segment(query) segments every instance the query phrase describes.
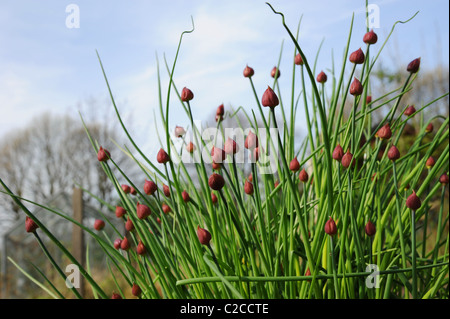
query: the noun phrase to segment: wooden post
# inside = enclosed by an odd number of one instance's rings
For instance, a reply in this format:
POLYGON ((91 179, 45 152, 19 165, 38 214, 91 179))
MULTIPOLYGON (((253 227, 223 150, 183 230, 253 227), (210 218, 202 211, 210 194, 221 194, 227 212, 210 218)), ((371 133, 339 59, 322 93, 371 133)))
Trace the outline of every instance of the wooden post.
MULTIPOLYGON (((84 236, 82 228, 74 224, 72 232, 72 253, 75 259, 79 261, 79 262, 84 268, 85 266, 84 236)), ((73 191, 72 201, 73 213, 73 219, 81 224, 83 223, 83 207, 82 190, 78 188, 74 188, 73 191)), ((78 290, 82 297, 84 294, 84 277, 80 275, 80 286, 78 290)))

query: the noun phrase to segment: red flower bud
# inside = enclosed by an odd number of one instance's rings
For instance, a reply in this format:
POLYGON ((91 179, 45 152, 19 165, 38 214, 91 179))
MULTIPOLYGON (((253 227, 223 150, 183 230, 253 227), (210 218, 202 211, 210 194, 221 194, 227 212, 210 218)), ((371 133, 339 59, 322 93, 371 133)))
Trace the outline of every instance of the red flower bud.
POLYGON ((226 156, 226 155, 225 151, 217 147, 213 146, 212 151, 211 149, 211 154, 213 162, 217 163, 221 163, 225 160, 226 156))
POLYGON ((251 131, 250 131, 246 138, 244 143, 244 147, 251 150, 258 146, 258 137, 251 131))
POLYGON ((277 96, 273 90, 268 86, 262 97, 262 105, 266 107, 270 107, 272 108, 276 107, 279 103, 278 97, 277 96))
POLYGON ((353 162, 352 166, 354 166, 356 161, 352 161, 353 157, 349 150, 342 156, 341 163, 344 168, 348 168, 350 165, 353 162))
POLYGON ((412 106, 409 106, 405 109, 404 114, 405 115, 409 117, 410 116, 416 112, 416 110, 414 106, 415 105, 410 105, 412 106))
POLYGON ((130 247, 130 245, 127 238, 125 236, 124 238, 121 242, 120 247, 122 250, 128 250, 130 247))
POLYGON ((415 191, 413 189, 413 193, 407 198, 406 202, 406 206, 412 210, 414 210, 414 211, 420 208, 421 206, 421 202, 420 198, 416 195, 415 191))
POLYGON ((141 242, 143 241, 139 241, 139 242, 136 249, 137 254, 142 255, 144 255, 146 253, 146 249, 143 243, 141 242))
POLYGON ((166 197, 170 197, 170 189, 168 185, 163 184, 163 192, 166 197))
POLYGON ((431 133, 432 132, 434 128, 432 123, 430 122, 427 126, 425 130, 427 133, 431 133))
POLYGON ((435 159, 431 156, 427 159, 426 163, 426 167, 429 169, 432 168, 435 164, 435 159))
POLYGON ((224 178, 220 175, 215 173, 213 173, 209 178, 208 182, 211 189, 216 190, 218 191, 222 189, 225 184, 224 178))
POLYGON ((400 158, 400 153, 398 149, 394 144, 388 151, 387 155, 390 161, 395 161, 400 158))
POLYGON ((221 165, 222 164, 218 163, 213 162, 212 165, 213 170, 219 170, 221 169, 221 165))
POLYGON ((205 229, 199 227, 201 226, 198 226, 197 229, 197 235, 199 240, 202 245, 209 245, 211 238, 211 234, 205 229))
POLYGON ((157 155, 157 159, 158 163, 162 164, 166 164, 170 159, 167 153, 161 148, 158 153, 157 155))
POLYGON ((130 232, 134 230, 135 228, 133 223, 131 219, 128 216, 127 222, 125 224, 125 229, 130 232))
POLYGON ((363 38, 363 42, 365 42, 367 44, 375 44, 377 42, 378 38, 376 33, 372 30, 371 31, 366 33, 363 38))
POLYGON ((190 196, 187 191, 184 190, 182 193, 182 197, 184 202, 186 202, 186 203, 190 201, 190 196))
POLYGON ((184 128, 179 126, 176 126, 175 128, 175 132, 174 132, 176 137, 180 138, 181 137, 184 135, 185 135, 186 132, 184 128))
POLYGON ((193 99, 194 96, 192 91, 189 89, 185 87, 184 87, 181 94, 181 99, 183 102, 187 102, 193 99))
POLYGON ((116 293, 113 293, 111 299, 122 299, 121 295, 116 293))
POLYGON ((217 196, 212 192, 211 193, 211 199, 213 204, 216 204, 218 200, 217 196))
POLYGON ((143 219, 147 218, 151 213, 151 211, 149 207, 143 204, 137 203, 137 217, 142 220, 143 219))
POLYGON ((253 184, 248 181, 249 180, 246 180, 244 186, 244 190, 247 195, 253 195, 254 191, 253 184))
POLYGON ((254 74, 254 69, 250 67, 247 65, 243 72, 244 77, 251 78, 254 74))
POLYGON ((317 82, 321 83, 325 83, 327 80, 327 76, 322 70, 318 75, 316 79, 317 82))
POLYGON ((229 137, 225 143, 224 148, 225 153, 231 155, 236 154, 239 150, 239 148, 237 144, 233 139, 230 138, 229 137))
POLYGON ((304 182, 305 184, 308 181, 309 177, 305 169, 302 169, 299 174, 299 177, 300 181, 304 182))
POLYGON ((119 218, 120 218, 126 214, 126 210, 122 207, 120 206, 116 206, 115 213, 116 217, 119 218))
POLYGON ((337 227, 335 221, 334 221, 331 216, 330 218, 326 223, 324 229, 325 231, 328 235, 333 236, 337 233, 337 227))
POLYGON ((221 115, 216 114, 215 119, 216 122, 220 122, 223 121, 223 116, 221 115))
POLYGON ((132 292, 133 296, 138 297, 141 295, 142 291, 140 287, 135 283, 134 283, 132 287, 132 292))
POLYGON ((441 175, 439 179, 440 183, 444 185, 447 185, 449 182, 449 176, 445 173, 441 175))
POLYGON ((125 194, 129 194, 131 190, 130 186, 129 186, 125 184, 121 185, 121 187, 123 191, 125 194))
POLYGON ((365 228, 365 233, 370 237, 374 236, 376 232, 376 228, 374 224, 369 220, 366 225, 365 228))
POLYGON ((25 226, 26 232, 30 233, 34 233, 39 226, 28 216, 26 216, 25 222, 25 226))
POLYGON ((130 186, 130 194, 132 195, 136 195, 137 193, 136 189, 134 187, 130 186))
POLYGON ((248 176, 248 180, 251 182, 253 182, 253 177, 251 172, 248 176))
POLYGON ((157 190, 157 184, 152 181, 145 180, 144 187, 144 192, 148 195, 153 195, 157 190))
POLYGON ((420 58, 415 59, 409 63, 407 67, 407 71, 411 73, 415 73, 418 72, 420 65, 420 59, 422 58, 418 57, 420 58))
POLYGON ((349 61, 356 64, 363 64, 365 59, 365 56, 360 47, 358 50, 351 53, 349 57, 349 61))
POLYGON ((170 206, 169 206, 166 204, 162 204, 162 209, 165 215, 166 214, 167 214, 171 212, 171 210, 170 206))
POLYGON ((363 87, 360 81, 355 77, 354 78, 354 79, 350 86, 350 90, 349 91, 351 95, 358 96, 362 94, 363 92, 363 87))
POLYGON ((297 159, 297 157, 296 157, 290 162, 289 167, 289 169, 294 172, 296 172, 300 169, 300 165, 297 159))
POLYGON ((103 220, 97 219, 96 219, 94 223, 94 229, 98 231, 102 230, 105 226, 105 222, 103 220))
POLYGON ((339 143, 335 148, 332 154, 332 157, 334 160, 341 161, 344 154, 343 148, 342 148, 339 143))
POLYGON ((216 111, 216 115, 218 115, 223 116, 224 114, 224 105, 222 104, 220 105, 219 105, 216 111))
POLYGON ((375 136, 379 137, 381 139, 390 139, 392 135, 392 132, 390 128, 389 123, 386 124, 378 130, 375 136))
POLYGON ((370 104, 372 101, 372 96, 368 95, 366 98, 366 104, 370 104))
POLYGON ((118 238, 118 239, 115 240, 113 246, 114 244, 114 248, 118 250, 121 246, 122 240, 118 238))
POLYGON ((110 152, 108 150, 104 149, 100 146, 99 150, 97 155, 98 161, 102 162, 106 162, 111 156, 110 157, 110 152))
POLYGON ((189 153, 193 153, 195 150, 196 149, 194 144, 191 142, 189 142, 186 147, 186 149, 189 153))
POLYGON ((280 74, 281 76, 279 69, 276 68, 278 67, 274 67, 271 71, 271 76, 276 79, 279 78, 280 74))
POLYGON ((299 52, 295 57, 294 59, 294 63, 297 65, 303 65, 304 63, 302 58, 299 52))

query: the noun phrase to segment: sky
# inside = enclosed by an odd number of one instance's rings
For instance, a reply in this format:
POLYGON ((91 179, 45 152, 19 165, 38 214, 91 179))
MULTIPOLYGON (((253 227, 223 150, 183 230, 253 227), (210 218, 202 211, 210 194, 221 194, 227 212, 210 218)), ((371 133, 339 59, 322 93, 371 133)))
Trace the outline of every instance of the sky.
MULTIPOLYGON (((277 64, 282 44, 280 87, 288 89, 290 85, 294 47, 281 23, 281 18, 273 13, 264 1, 254 0, 245 1, 239 0, 215 1, 198 0, 182 1, 56 0, 37 1, 31 0, 0 0, 0 139, 8 133, 32 124, 32 119, 43 111, 78 116, 78 104, 91 98, 104 99, 109 95, 96 54, 97 49, 101 58, 119 109, 125 115, 130 114, 138 131, 145 133, 140 136, 142 143, 155 143, 154 113, 159 118, 157 67, 159 61, 164 102, 168 80, 164 59, 171 65, 174 59, 181 31, 192 29, 192 18, 195 26, 195 31, 183 37, 174 78, 177 88, 188 87, 195 93, 191 104, 195 119, 203 120, 213 116, 218 105, 251 108, 256 104, 248 81, 241 74, 247 64, 255 70, 254 82, 260 97, 268 84, 274 83, 269 71, 277 64), (79 20, 74 19, 73 4, 79 11, 79 20)), ((408 19, 418 11, 418 15, 406 24, 398 24, 383 53, 384 64, 405 67, 408 62, 420 56, 422 60, 421 68, 432 68, 439 64, 448 68, 449 2, 442 0, 371 0, 379 9, 379 25, 374 29, 380 40, 375 46, 378 50, 396 21, 408 19)), ((272 0, 273 7, 285 14, 287 23, 294 32, 300 20, 300 45, 312 61, 323 40, 317 63, 317 71, 331 69, 333 57, 339 62, 347 40, 351 19, 354 13, 354 24, 350 48, 351 52, 365 45, 362 41, 366 25, 364 10, 365 1, 355 0, 334 1, 330 0, 303 1, 272 0)), ((171 98, 170 127, 189 125, 178 100, 171 98)))

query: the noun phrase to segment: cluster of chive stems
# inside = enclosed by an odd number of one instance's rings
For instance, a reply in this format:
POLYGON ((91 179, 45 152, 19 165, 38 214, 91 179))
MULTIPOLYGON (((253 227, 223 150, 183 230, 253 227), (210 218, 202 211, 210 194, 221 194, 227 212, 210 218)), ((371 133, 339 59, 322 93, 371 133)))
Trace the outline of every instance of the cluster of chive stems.
MULTIPOLYGON (((226 182, 224 178, 220 173, 223 168, 222 164, 227 155, 234 156, 240 148, 233 139, 227 138, 223 149, 214 146, 211 151, 213 173, 209 176, 208 184, 211 189, 211 198, 214 205, 218 202, 217 193, 226 205, 226 201, 221 191, 226 182)), ((343 169, 353 168, 357 163, 350 148, 345 152, 341 145, 337 144, 332 152, 332 159, 340 163, 343 169)), ((256 133, 250 132, 245 139, 245 148, 249 150, 252 163, 258 162, 261 150, 256 133)), ((261 103, 264 107, 269 107, 275 119, 274 109, 279 103, 278 96, 269 85, 262 96, 261 103)), ((197 225, 197 236, 200 243, 208 247, 219 270, 221 270, 209 241, 214 238, 210 231, 197 225)), ((298 173, 299 180, 303 183, 312 182, 306 169, 301 167, 296 156, 289 162, 289 170, 294 174, 298 173)), ((415 230, 415 213, 421 206, 421 201, 414 190, 406 199, 406 205, 411 211, 412 229, 415 230)), ((332 239, 338 232, 338 228, 334 219, 330 215, 323 230, 330 238, 331 251, 333 248, 332 239)), ((127 212, 123 206, 116 206, 115 216, 125 220, 125 228, 129 232, 134 231, 134 225, 130 218, 126 218, 127 212)), ((386 123, 376 132, 375 137, 381 140, 390 141, 392 134, 390 124, 386 123)), ((136 209, 136 216, 143 221, 153 213, 147 205, 137 202, 136 209)), ((244 191, 248 196, 253 196, 258 185, 253 184, 253 177, 251 173, 244 181, 244 191)), ((355 77, 349 88, 349 93, 354 96, 359 96, 363 94, 363 84, 355 77)), ((396 146, 392 144, 387 153, 387 158, 392 161, 395 176, 395 163, 401 156, 400 152, 396 146)), ((155 195, 159 190, 157 184, 146 179, 142 189, 146 195, 155 195)), ((115 240, 113 246, 118 250, 127 251, 132 247, 126 236, 115 240)), ((365 59, 364 52, 360 48, 349 56, 350 62, 356 65, 364 63, 365 59)), ((100 146, 97 155, 98 162, 106 162, 112 158, 109 151, 100 146)), ((165 165, 171 161, 167 152, 161 147, 156 158, 158 163, 165 165)), ((26 231, 34 234, 38 237, 36 230, 39 226, 28 216, 25 223, 26 231)), ((369 219, 364 228, 365 235, 372 238, 376 232, 376 225, 369 219)), ((185 86, 181 93, 181 101, 188 103, 194 98, 193 92, 185 86)), ((410 62, 406 70, 412 74, 418 72, 420 64, 420 57, 410 62)), ((364 35, 363 41, 369 45, 376 44, 377 36, 372 30, 364 35)), ((217 109, 215 120, 219 122, 224 120, 224 107, 222 103, 217 109)), ((136 247, 136 254, 145 256, 147 249, 140 240, 136 247)), ((131 293, 138 298, 143 292, 137 283, 133 283, 131 293)), ((123 183, 122 189, 125 194, 136 195, 136 189, 123 183)), ((93 226, 95 230, 100 231, 105 227, 105 222, 100 219, 96 219, 93 226)), ((322 85, 327 81, 327 76, 322 70, 317 76, 316 81, 322 85)), ((175 126, 175 137, 183 137, 186 132, 183 127, 175 126)), ((254 70, 247 65, 243 72, 244 77, 251 78, 254 74, 254 70)), ((439 182, 445 187, 449 182, 449 176, 445 173, 440 176, 439 182)), ((416 112, 414 106, 408 106, 404 112, 405 116, 413 116, 416 112)), ((171 188, 163 183, 163 193, 168 199, 171 195, 171 188)), ((192 154, 197 147, 190 141, 186 146, 186 150, 192 154)), ((186 203, 191 201, 189 193, 183 189, 181 196, 186 203)), ((161 207, 164 214, 169 214, 172 208, 164 202, 161 207)), ((280 76, 280 70, 275 66, 270 74, 275 79, 280 76)), ((302 55, 296 54, 294 64, 303 65, 302 55)), ((427 168, 431 168, 435 163, 434 157, 430 157, 426 162, 427 168)), ((113 293, 111 299, 121 299, 121 294, 113 293)), ((426 132, 431 132, 433 128, 431 122, 426 128, 426 132)), ((354 135, 350 146, 355 150, 354 135)), ((413 265, 415 262, 415 248, 412 252, 413 265)), ((307 268, 305 275, 311 276, 310 268, 307 268)), ((367 96, 367 103, 371 103, 371 96, 367 96)), ((413 293, 417 284, 413 281, 413 293)), ((274 187, 279 186, 276 181, 274 187)), ((158 217, 156 222, 161 223, 158 217)), ((375 173, 372 178, 377 178, 375 173)), ((335 263, 333 255, 333 264, 335 263)))

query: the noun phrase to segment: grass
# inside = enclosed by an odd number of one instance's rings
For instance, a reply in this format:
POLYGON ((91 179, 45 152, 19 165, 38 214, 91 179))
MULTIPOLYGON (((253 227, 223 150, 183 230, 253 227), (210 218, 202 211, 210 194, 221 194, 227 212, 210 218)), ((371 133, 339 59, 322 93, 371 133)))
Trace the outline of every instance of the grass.
MULTIPOLYGON (((333 83, 316 83, 315 69, 309 62, 315 57, 305 56, 297 39, 285 23, 284 16, 268 4, 274 13, 280 15, 284 27, 295 46, 294 56, 300 54, 304 64, 296 66, 292 58, 292 90, 289 100, 281 100, 279 83, 275 77, 271 86, 280 103, 276 106, 265 108, 261 102, 262 93, 257 90, 249 76, 249 94, 254 95, 258 111, 241 109, 224 115, 234 119, 243 114, 248 121, 247 127, 238 122, 241 129, 249 129, 259 137, 259 159, 238 163, 238 154, 229 153, 219 167, 212 168, 210 156, 200 156, 208 141, 201 139, 201 128, 196 127, 191 106, 196 101, 183 99, 173 76, 183 37, 194 29, 182 33, 173 65, 165 64, 169 79, 165 103, 161 88, 160 66, 158 61, 159 102, 164 141, 161 146, 171 160, 165 163, 158 163, 148 158, 133 139, 119 113, 100 56, 99 61, 115 111, 132 147, 117 147, 130 156, 142 170, 142 177, 158 184, 158 191, 151 195, 145 193, 142 185, 130 179, 114 161, 114 154, 99 163, 115 188, 121 205, 127 212, 123 219, 132 221, 135 229, 124 235, 131 244, 131 249, 117 249, 112 245, 115 239, 125 239, 117 229, 113 239, 87 225, 82 225, 53 209, 47 210, 80 226, 99 243, 107 258, 108 269, 100 280, 76 261, 70 253, 21 202, 25 201, 41 206, 16 195, 0 180, 4 189, 39 227, 34 233, 45 253, 45 246, 37 233, 43 233, 58 246, 69 260, 78 266, 92 292, 88 297, 109 298, 113 292, 105 282, 114 282, 114 292, 128 298, 134 283, 143 290, 138 298, 208 298, 363 299, 400 298, 448 298, 448 208, 445 204, 446 184, 439 183, 439 177, 448 172, 449 154, 449 136, 448 119, 438 116, 432 120, 437 125, 433 134, 424 130, 431 120, 423 120, 428 106, 449 95, 445 94, 422 105, 415 114, 406 117, 396 111, 405 107, 401 102, 403 95, 410 91, 418 72, 404 72, 404 86, 368 102, 371 71, 393 31, 396 24, 377 52, 374 45, 366 44, 364 63, 348 65, 353 18, 344 51, 341 73, 328 75, 333 83), (185 112, 192 142, 197 148, 190 156, 199 159, 192 164, 177 160, 183 157, 184 148, 177 149, 170 131, 169 109, 177 106, 170 99, 172 90, 179 97, 179 110, 185 112), (300 148, 296 150, 295 115, 299 102, 304 106, 308 133, 300 148), (421 118, 422 125, 415 139, 407 142, 402 137, 404 126, 413 116, 421 118), (333 158, 333 151, 338 144, 353 155, 350 165, 344 166, 340 159, 333 158), (295 156, 308 173, 308 181, 299 181, 299 171, 290 170, 289 164, 295 156), (413 189, 421 200, 420 208, 413 211, 406 206, 406 199, 413 189), (356 73, 364 88, 361 94, 351 95, 348 90, 356 73), (386 149, 397 144, 402 151, 400 159, 392 161, 382 149, 386 149), (251 167, 253 194, 247 194, 244 190, 246 167, 251 167), (136 207, 138 202, 151 208, 151 215, 143 219, 137 218, 136 207), (211 233, 211 242, 202 246, 197 231, 198 226, 211 233), (385 118, 374 129, 370 114, 387 109, 385 118), (331 218, 337 223, 337 235, 331 236, 325 232, 325 223, 331 218), (224 187, 212 187, 209 181, 213 172, 223 177, 224 187), (393 135, 381 139, 377 132, 387 122, 393 135), (375 236, 367 236, 365 226, 370 219, 376 228, 375 236), (376 289, 367 282, 373 277, 374 264, 379 271, 376 289), (123 192, 123 182, 137 190, 135 195, 123 192), (146 254, 137 254, 136 247, 140 241, 146 247, 146 254), (436 160, 434 166, 426 168, 425 162, 432 154, 436 160), (267 158, 277 171, 267 175, 267 158), (437 201, 439 209, 437 218, 429 203, 437 201), (437 220, 437 225, 429 229, 430 216, 437 220), (169 187, 170 197, 162 192, 163 183, 169 187), (346 101, 352 104, 351 113, 346 115, 346 101), (190 200, 185 202, 182 195, 183 190, 189 194, 190 200), (170 206, 170 212, 163 212, 162 203, 170 206), (281 109, 282 119, 276 117, 275 109, 281 109), (269 133, 265 140, 260 133, 264 130, 269 133), (111 167, 116 167, 119 175, 113 175, 111 167), (312 88, 312 92, 305 92, 308 85, 312 88), (216 196, 217 202, 213 201, 211 193, 216 196), (350 76, 344 75, 350 67, 350 76)), ((223 147, 225 129, 219 119, 217 126, 216 147, 223 147)), ((46 288, 51 297, 67 297, 54 284, 46 288)), ((102 142, 93 140, 87 130, 95 157, 102 142)), ((106 227, 114 227, 105 211, 99 218, 106 220, 106 227)), ((47 257, 64 279, 64 274, 52 257, 47 257)), ((255 151, 238 145, 244 155, 255 151)), ((109 203, 104 204, 113 214, 115 207, 109 203)), ((182 139, 186 146, 189 141, 187 134, 182 139)), ((74 297, 83 298, 73 289, 74 297)))

